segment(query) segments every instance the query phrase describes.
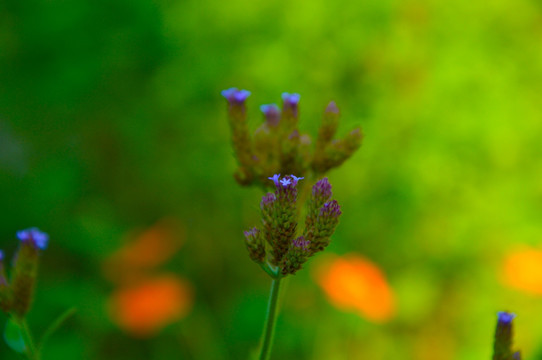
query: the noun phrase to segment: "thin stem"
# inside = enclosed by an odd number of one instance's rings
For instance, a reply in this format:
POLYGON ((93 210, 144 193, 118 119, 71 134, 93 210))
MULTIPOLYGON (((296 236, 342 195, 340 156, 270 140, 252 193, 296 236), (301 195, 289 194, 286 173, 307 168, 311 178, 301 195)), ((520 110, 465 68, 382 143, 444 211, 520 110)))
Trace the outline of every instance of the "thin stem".
POLYGON ((42 336, 41 340, 39 342, 38 347, 38 351, 41 351, 44 345, 51 335, 59 329, 67 319, 75 314, 77 310, 75 307, 69 309, 59 316, 49 327, 42 336))
POLYGON ((268 360, 270 356, 274 333, 276 322, 277 309, 279 293, 281 282, 281 278, 279 277, 272 280, 271 290, 268 304, 267 313, 264 330, 263 339, 259 360, 268 360))
POLYGON ((21 319, 17 322, 19 323, 23 338, 26 346, 27 354, 28 358, 31 360, 39 360, 40 358, 39 352, 37 352, 33 341, 32 336, 27 323, 25 319, 21 319))

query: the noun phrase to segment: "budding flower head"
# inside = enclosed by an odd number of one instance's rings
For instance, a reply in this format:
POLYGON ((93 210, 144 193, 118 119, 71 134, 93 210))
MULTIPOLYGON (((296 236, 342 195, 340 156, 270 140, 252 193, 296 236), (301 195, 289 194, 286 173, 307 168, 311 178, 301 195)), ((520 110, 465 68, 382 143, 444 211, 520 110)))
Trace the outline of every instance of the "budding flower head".
POLYGON ((27 243, 39 249, 44 250, 47 248, 49 238, 48 234, 41 231, 38 228, 34 227, 24 230, 18 231, 17 234, 18 239, 23 243, 27 243))
POLYGON ((249 253, 249 257, 256 263, 262 263, 265 259, 265 248, 261 234, 260 230, 255 227, 247 231, 244 231, 246 245, 249 253))
POLYGON ((13 299, 12 310, 17 316, 24 317, 30 308, 33 297, 37 274, 39 258, 39 250, 44 250, 47 246, 49 236, 45 233, 36 228, 31 228, 17 232, 17 236, 21 242, 21 245, 15 256, 12 277, 11 287, 13 299))
POLYGON ((325 110, 326 113, 332 113, 339 114, 339 110, 334 101, 331 101, 328 105, 325 110))
POLYGON ((313 186, 312 193, 313 197, 319 199, 323 200, 323 202, 327 201, 332 195, 332 193, 331 189, 332 189, 331 185, 328 180, 326 176, 320 180, 313 186))
POLYGON ((325 203, 320 210, 320 216, 323 217, 329 217, 338 218, 342 213, 340 209, 340 206, 336 200, 332 200, 332 201, 325 203))
POLYGON ((228 102, 233 103, 238 103, 238 104, 242 103, 250 96, 251 92, 247 90, 238 90, 238 89, 234 87, 224 90, 221 92, 222 96, 226 98, 228 102))
POLYGON ((513 320, 516 315, 512 313, 503 311, 497 313, 498 319, 495 334, 494 347, 494 351, 493 360, 511 360, 520 358, 519 352, 513 352, 512 348, 513 342, 513 320))
POLYGON ((510 324, 512 321, 516 316, 514 313, 505 312, 501 311, 502 312, 498 312, 498 322, 502 324, 510 324))
POLYGON ((279 124, 280 120, 281 113, 279 107, 275 104, 268 104, 264 105, 261 105, 260 108, 266 119, 268 124, 271 126, 276 126, 279 124))
POLYGON ((298 115, 298 107, 300 99, 300 95, 296 93, 291 93, 293 94, 287 93, 286 92, 282 94, 283 104, 283 111, 285 114, 286 118, 290 118, 297 119, 298 115))
POLYGON ((283 93, 282 94, 282 98, 285 105, 292 107, 296 107, 298 104, 300 100, 300 94, 296 93, 292 93, 292 94, 285 92, 283 93))

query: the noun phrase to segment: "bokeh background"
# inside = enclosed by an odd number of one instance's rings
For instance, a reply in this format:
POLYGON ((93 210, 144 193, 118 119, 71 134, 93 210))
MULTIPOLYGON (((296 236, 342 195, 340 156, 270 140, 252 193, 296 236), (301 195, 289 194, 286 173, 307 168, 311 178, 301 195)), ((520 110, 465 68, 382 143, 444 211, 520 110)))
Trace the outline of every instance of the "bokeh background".
MULTIPOLYGON (((78 311, 47 344, 43 359, 247 359, 255 353, 262 329, 270 280, 247 256, 241 231, 258 223, 260 189, 238 187, 232 176, 235 166, 221 90, 235 86, 253 91, 248 103, 253 129, 260 123, 259 104, 279 102, 282 91, 301 93, 301 128, 315 135, 323 108, 333 99, 342 110, 341 134, 360 124, 365 135, 363 147, 340 168, 329 173, 336 199, 344 206, 342 220, 327 252, 311 259, 304 271, 289 279, 284 289, 273 359, 469 360, 490 358, 496 311, 509 310, 517 313, 516 343, 527 359, 542 359, 542 95, 542 2, 533 0, 462 1, 406 0, 353 1, 307 0, 292 1, 126 0, 4 0, 0 7, 0 246, 10 255, 17 249, 16 231, 35 225, 51 235, 50 246, 43 255, 35 303, 28 320, 37 336, 63 311, 75 305, 78 311)), ((18 358, 2 341, 0 351, 2 360, 18 358)))

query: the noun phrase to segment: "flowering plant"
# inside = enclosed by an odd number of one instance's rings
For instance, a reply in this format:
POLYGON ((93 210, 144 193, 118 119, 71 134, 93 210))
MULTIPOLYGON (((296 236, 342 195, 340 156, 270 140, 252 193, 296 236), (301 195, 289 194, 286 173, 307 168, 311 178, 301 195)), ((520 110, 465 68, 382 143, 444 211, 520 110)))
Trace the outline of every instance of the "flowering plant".
POLYGON ((48 247, 49 236, 35 227, 17 232, 17 237, 20 241, 20 246, 13 258, 10 277, 7 277, 4 261, 4 253, 0 249, 0 309, 9 315, 5 330, 4 337, 6 342, 14 351, 24 354, 29 360, 39 360, 42 348, 46 341, 63 322, 74 313, 75 309, 70 309, 55 320, 45 332, 38 343, 35 343, 31 332, 27 324, 26 317, 31 307, 36 283, 40 253, 48 247))

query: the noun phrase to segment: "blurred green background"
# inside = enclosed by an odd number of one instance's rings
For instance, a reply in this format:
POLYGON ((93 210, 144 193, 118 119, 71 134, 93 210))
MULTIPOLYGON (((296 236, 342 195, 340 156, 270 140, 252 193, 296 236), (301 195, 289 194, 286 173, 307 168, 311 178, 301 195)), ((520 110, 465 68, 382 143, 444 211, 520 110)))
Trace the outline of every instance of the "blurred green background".
MULTIPOLYGON (((328 253, 360 253, 380 266, 396 296, 396 314, 380 325, 331 305, 311 274, 319 260, 315 256, 286 286, 273 354, 275 359, 468 360, 489 359, 497 310, 510 310, 518 314, 516 342, 528 359, 542 359, 542 263, 531 267, 540 291, 525 291, 501 281, 506 257, 522 245, 539 252, 542 233, 542 3, 538 1, 347 1, 335 0, 265 1, 37 0, 3 0, 0 5, 0 246, 10 255, 17 249, 16 231, 35 225, 51 235, 50 247, 43 255, 35 304, 29 316, 30 327, 39 335, 58 314, 75 304, 79 312, 48 342, 43 359, 247 359, 256 350, 262 328, 270 280, 247 256, 241 231, 258 223, 261 190, 238 187, 232 176, 236 165, 231 150, 225 103, 219 91, 234 86, 252 91, 248 104, 253 128, 260 124, 259 104, 279 102, 282 91, 301 93, 301 128, 315 135, 323 108, 333 99, 342 110, 341 134, 359 123, 366 134, 362 148, 344 165, 328 175, 344 211, 328 253), (156 271, 178 274, 192 285, 193 301, 187 315, 144 340, 119 329, 109 317, 106 304, 117 285, 104 275, 103 262, 126 243, 126 234, 146 230, 164 218, 174 218, 185 228, 182 248, 156 271)), ((18 358, 1 342, 0 359, 18 358)))

